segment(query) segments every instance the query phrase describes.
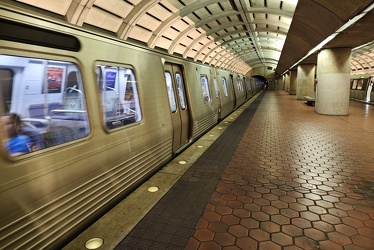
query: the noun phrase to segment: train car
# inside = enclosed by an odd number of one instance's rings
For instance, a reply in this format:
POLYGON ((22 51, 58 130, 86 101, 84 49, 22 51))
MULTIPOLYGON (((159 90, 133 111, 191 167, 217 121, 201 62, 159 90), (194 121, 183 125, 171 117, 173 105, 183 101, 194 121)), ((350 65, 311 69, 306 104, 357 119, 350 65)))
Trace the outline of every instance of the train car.
POLYGON ((374 100, 374 93, 373 91, 374 77, 369 75, 364 75, 366 76, 354 76, 351 78, 350 85, 350 98, 354 100, 358 100, 362 101, 369 102, 374 100))
POLYGON ((0 149, 0 199, 4 202, 0 209, 0 249, 59 249, 168 162, 178 153, 216 124, 219 118, 226 116, 244 102, 242 96, 246 92, 242 83, 243 78, 223 70, 215 77, 215 69, 210 66, 185 60, 138 46, 128 44, 114 37, 96 33, 49 18, 32 16, 20 9, 9 8, 3 3, 0 8, 1 41, 0 50, 0 134, 1 138, 0 149))

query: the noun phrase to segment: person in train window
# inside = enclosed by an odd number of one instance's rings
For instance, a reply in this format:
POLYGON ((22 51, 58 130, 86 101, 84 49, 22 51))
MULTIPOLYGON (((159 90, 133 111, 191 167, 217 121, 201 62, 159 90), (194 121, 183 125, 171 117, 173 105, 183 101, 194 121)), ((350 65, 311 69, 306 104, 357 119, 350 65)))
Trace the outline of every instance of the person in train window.
POLYGON ((5 131, 4 139, 3 143, 11 156, 15 156, 23 154, 28 153, 30 152, 28 146, 30 143, 30 139, 28 136, 19 134, 19 131, 21 127, 21 119, 19 115, 15 113, 11 113, 8 115, 4 115, 6 116, 1 117, 1 122, 4 127, 4 133, 5 131))
POLYGON ((127 88, 126 91, 124 98, 125 101, 132 101, 134 97, 133 89, 131 86, 127 88))

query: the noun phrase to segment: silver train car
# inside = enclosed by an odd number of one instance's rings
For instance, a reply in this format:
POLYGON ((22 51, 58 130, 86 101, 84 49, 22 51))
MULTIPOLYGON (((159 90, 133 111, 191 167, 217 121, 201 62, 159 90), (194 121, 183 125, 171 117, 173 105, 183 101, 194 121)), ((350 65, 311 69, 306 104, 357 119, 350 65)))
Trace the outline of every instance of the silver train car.
POLYGON ((365 102, 374 102, 374 87, 373 89, 374 81, 374 76, 370 75, 364 75, 362 76, 352 76, 350 82, 350 99, 355 100, 357 100, 365 102))
POLYGON ((46 17, 37 17, 16 9, 0 5, 0 116, 1 120, 0 131, 1 140, 0 147, 0 201, 0 249, 58 249, 66 244, 168 162, 178 153, 202 135, 209 129, 262 89, 262 84, 248 77, 126 43, 108 35, 99 34, 46 17), (17 122, 17 115, 22 120, 17 122))

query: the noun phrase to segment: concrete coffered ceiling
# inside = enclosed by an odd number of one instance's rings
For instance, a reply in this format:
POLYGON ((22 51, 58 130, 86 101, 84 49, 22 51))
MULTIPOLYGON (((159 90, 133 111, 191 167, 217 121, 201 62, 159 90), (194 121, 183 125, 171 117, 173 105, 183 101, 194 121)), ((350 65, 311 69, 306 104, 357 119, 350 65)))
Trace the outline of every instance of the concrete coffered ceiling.
MULTIPOLYGON (((178 56, 244 74, 250 74, 258 69, 274 70, 281 74, 303 58, 316 46, 326 38, 335 32, 351 19, 361 13, 372 4, 372 0, 234 0, 0 0, 0 2, 17 5, 38 13, 56 16, 72 24, 109 33, 125 41, 140 43, 152 49, 161 49, 178 56)), ((352 71, 358 72, 362 69, 373 67, 373 44, 370 45, 374 38, 368 37, 357 43, 343 46, 352 46, 352 71)))

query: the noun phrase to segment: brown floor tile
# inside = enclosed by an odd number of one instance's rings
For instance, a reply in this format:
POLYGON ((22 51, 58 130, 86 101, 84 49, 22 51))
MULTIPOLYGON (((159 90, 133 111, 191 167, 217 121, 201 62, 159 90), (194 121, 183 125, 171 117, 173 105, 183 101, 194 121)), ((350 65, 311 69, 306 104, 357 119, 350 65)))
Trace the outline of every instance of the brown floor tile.
POLYGON ((303 234, 303 230, 300 228, 294 225, 283 225, 282 228, 282 232, 283 232, 293 237, 298 236, 302 236, 303 234))
POLYGON ((214 238, 214 234, 211 230, 207 229, 197 229, 195 232, 194 237, 198 240, 202 242, 206 241, 210 241, 214 238))
POLYGON ((292 237, 289 236, 289 235, 279 232, 280 233, 275 233, 271 234, 271 240, 281 246, 283 246, 292 245, 293 243, 292 237))
POLYGON ((338 232, 331 232, 327 234, 329 239, 330 240, 342 246, 346 245, 350 245, 352 243, 351 238, 338 232))
POLYGON ((213 221, 215 222, 210 222, 207 227, 210 230, 215 233, 222 233, 227 231, 228 227, 228 225, 220 221, 213 221))
POLYGON ((359 233, 356 228, 343 224, 340 224, 335 226, 336 231, 345 235, 350 236, 358 235, 359 233))
POLYGON ((249 250, 257 250, 258 248, 258 241, 255 240, 249 237, 241 237, 243 238, 238 238, 236 241, 236 245, 242 249, 249 250))
POLYGON ((304 229, 304 235, 316 241, 321 241, 327 239, 327 237, 325 233, 321 231, 314 228, 307 228, 309 229, 304 229))
POLYGON ((249 235, 254 239, 260 242, 261 241, 271 240, 270 239, 270 234, 267 232, 261 229, 252 229, 251 231, 250 229, 249 235))
POLYGON ((237 237, 241 237, 248 236, 248 234, 249 230, 243 226, 241 225, 232 225, 234 226, 230 226, 228 232, 234 236, 237 237))
POLYGON ((260 227, 262 229, 270 233, 279 232, 280 230, 280 225, 277 224, 271 221, 266 221, 268 222, 261 222, 260 227))
POLYGON ((235 239, 236 238, 232 235, 228 233, 216 233, 214 237, 214 241, 220 245, 221 246, 229 246, 234 245, 235 239))
MULTIPOLYGON (((207 207, 185 249, 233 250, 270 249, 290 250, 311 249, 336 250, 351 250, 374 249, 374 192, 370 192, 368 187, 374 180, 374 161, 370 156, 374 149, 374 129, 369 133, 364 131, 371 127, 362 124, 374 124, 374 116, 368 116, 363 104, 350 103, 350 115, 341 117, 318 115, 308 106, 284 92, 267 92, 265 97, 227 167, 207 207)), ((374 106, 369 106, 370 111, 374 113, 374 106)))

